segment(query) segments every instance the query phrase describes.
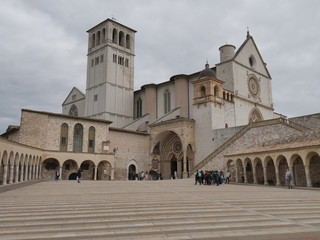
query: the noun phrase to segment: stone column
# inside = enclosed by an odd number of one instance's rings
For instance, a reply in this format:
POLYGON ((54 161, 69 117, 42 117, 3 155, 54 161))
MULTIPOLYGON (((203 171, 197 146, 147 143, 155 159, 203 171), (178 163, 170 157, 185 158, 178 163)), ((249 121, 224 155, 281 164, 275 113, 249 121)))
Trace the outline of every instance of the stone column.
POLYGON ((114 180, 114 168, 111 168, 111 180, 114 180))
POLYGON ((276 186, 280 186, 281 185, 280 182, 279 170, 279 166, 276 165, 275 167, 276 179, 276 186))
POLYGON ((97 179, 97 173, 98 167, 95 167, 94 170, 94 181, 98 180, 97 179))
POLYGON ((247 179, 246 168, 244 165, 243 167, 244 181, 244 183, 247 183, 247 179))
POLYGON ((29 170, 28 168, 29 172, 28 180, 32 180, 31 176, 32 178, 32 165, 30 165, 28 166, 29 170))
POLYGON ((187 156, 187 152, 185 149, 183 152, 183 169, 184 169, 183 173, 183 177, 184 179, 188 178, 187 165, 187 159, 186 154, 187 156))
POLYGON ((264 185, 268 185, 267 176, 267 169, 264 165, 263 167, 264 181, 264 185))
POLYGON ((253 183, 256 184, 257 184, 256 170, 256 166, 252 166, 253 174, 253 183))
POLYGON ((63 169, 61 165, 59 169, 60 174, 59 178, 61 181, 62 177, 62 171, 63 169))
POLYGON ((9 184, 12 184, 13 182, 14 167, 15 166, 11 163, 9 168, 10 170, 9 180, 9 184))
POLYGON ((306 177, 307 187, 312 187, 311 179, 310 174, 310 170, 309 165, 305 165, 305 173, 306 177))
POLYGON ((39 178, 39 165, 37 162, 36 167, 36 174, 35 172, 36 176, 37 177, 35 177, 37 181, 39 178))
POLYGON ((21 164, 20 175, 20 182, 23 182, 24 180, 24 166, 25 165, 21 164))
POLYGON ((28 179, 28 164, 25 164, 25 168, 24 181, 27 181, 28 179))
POLYGON ((236 164, 235 171, 235 182, 238 183, 239 182, 238 175, 238 167, 236 164))
POLYGON ((3 181, 2 185, 7 185, 7 176, 8 166, 6 165, 4 165, 3 172, 3 181))
POLYGON ((35 180, 36 178, 36 165, 33 165, 33 170, 32 179, 35 180))
POLYGON ((42 177, 41 174, 42 172, 41 163, 39 163, 39 179, 43 178, 42 177))
POLYGON ((19 164, 16 164, 15 175, 15 177, 14 182, 17 183, 18 183, 19 177, 19 164))

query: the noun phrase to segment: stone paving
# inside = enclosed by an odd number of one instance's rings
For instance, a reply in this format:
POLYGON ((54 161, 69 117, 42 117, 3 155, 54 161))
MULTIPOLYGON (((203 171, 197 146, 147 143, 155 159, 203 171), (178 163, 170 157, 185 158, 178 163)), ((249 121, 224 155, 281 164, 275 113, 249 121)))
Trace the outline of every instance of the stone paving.
POLYGON ((74 181, 48 181, 25 185, 19 188, 15 187, 7 188, 0 187, 0 240, 60 240, 64 239, 73 240, 81 239, 150 240, 177 240, 200 239, 246 240, 257 239, 263 240, 270 239, 284 240, 293 239, 300 240, 304 239, 315 240, 320 240, 320 191, 257 186, 240 185, 230 184, 219 186, 204 186, 194 185, 193 179, 184 180, 142 181, 83 181, 79 184, 74 181))

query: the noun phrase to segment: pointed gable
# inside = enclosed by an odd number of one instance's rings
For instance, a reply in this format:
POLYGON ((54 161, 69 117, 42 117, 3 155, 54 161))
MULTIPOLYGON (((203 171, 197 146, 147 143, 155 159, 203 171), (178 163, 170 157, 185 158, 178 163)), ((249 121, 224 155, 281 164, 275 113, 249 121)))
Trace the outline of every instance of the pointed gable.
POLYGON ((258 49, 252 36, 248 35, 247 38, 240 47, 236 53, 233 59, 234 61, 246 66, 246 67, 255 71, 269 78, 271 78, 271 77, 264 61, 258 49))
POLYGON ((85 94, 78 89, 79 88, 73 87, 72 89, 63 103, 62 106, 69 104, 73 102, 74 102, 85 99, 85 94))

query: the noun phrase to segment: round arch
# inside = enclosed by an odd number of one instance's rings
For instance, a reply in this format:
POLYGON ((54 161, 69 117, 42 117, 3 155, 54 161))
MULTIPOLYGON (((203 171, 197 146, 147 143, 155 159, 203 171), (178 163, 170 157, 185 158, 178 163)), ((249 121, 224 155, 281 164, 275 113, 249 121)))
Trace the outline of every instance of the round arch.
POLYGON ((276 177, 275 164, 273 159, 269 156, 267 156, 264 161, 266 169, 267 184, 268 183, 270 185, 276 185, 276 177))
POLYGON ((264 175, 262 161, 260 158, 255 158, 253 164, 255 169, 256 181, 259 184, 264 184, 264 175))
POLYGON ((237 159, 236 162, 237 176, 238 182, 243 182, 245 181, 244 177, 244 173, 243 164, 241 159, 237 159))
POLYGON ((307 185, 305 171, 305 166, 301 157, 299 154, 294 154, 290 159, 290 163, 292 163, 293 179, 295 187, 296 186, 302 187, 306 187, 307 185))
POLYGON ((307 166, 309 167, 311 186, 314 187, 320 187, 320 157, 318 153, 314 152, 309 152, 311 153, 308 153, 306 158, 307 166))
POLYGON ((112 178, 112 167, 109 161, 104 160, 104 161, 99 162, 98 166, 97 175, 97 180, 111 180, 112 178))
POLYGON ((136 180, 138 172, 139 172, 139 169, 137 161, 136 161, 132 159, 132 160, 129 161, 127 165, 127 180, 136 180))
POLYGON ((80 166, 81 170, 82 170, 81 179, 86 180, 94 180, 95 169, 95 165, 93 161, 90 160, 86 160, 82 162, 80 166))
POLYGON ((245 171, 246 177, 245 175, 247 183, 254 183, 253 169, 252 162, 250 158, 246 158, 244 161, 244 165, 245 171))
POLYGON ((74 173, 76 174, 79 167, 77 162, 76 161, 72 159, 67 159, 69 160, 64 161, 62 165, 62 172, 60 173, 61 175, 61 179, 64 180, 74 180, 76 179, 76 175, 74 179, 74 173))
MULTIPOLYGON (((59 167, 60 165, 58 160, 54 158, 48 158, 43 161, 41 167, 41 176, 43 179, 47 179, 51 180, 55 179, 55 173, 58 168, 59 170, 59 167)), ((30 160, 28 164, 29 169, 30 171, 31 162, 30 160)), ((32 156, 30 156, 29 161, 31 157, 32 156)))

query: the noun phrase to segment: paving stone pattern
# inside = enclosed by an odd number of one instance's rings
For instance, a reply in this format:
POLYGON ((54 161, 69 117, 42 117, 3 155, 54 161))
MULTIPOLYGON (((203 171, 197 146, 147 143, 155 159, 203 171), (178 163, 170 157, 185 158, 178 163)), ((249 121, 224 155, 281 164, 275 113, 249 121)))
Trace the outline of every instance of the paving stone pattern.
POLYGON ((0 192, 0 240, 59 240, 63 239, 74 240, 80 239, 151 240, 224 239, 247 239, 283 239, 316 240, 320 239, 320 191, 257 186, 239 185, 230 184, 219 186, 204 186, 194 185, 193 179, 180 180, 148 181, 83 181, 79 184, 74 181, 48 181, 30 185, 25 185, 19 188, 15 187, 0 192))

